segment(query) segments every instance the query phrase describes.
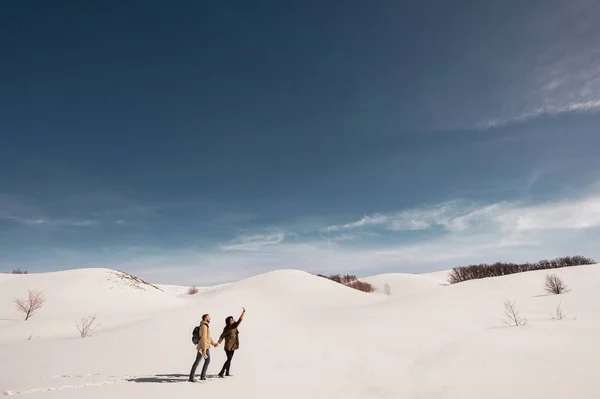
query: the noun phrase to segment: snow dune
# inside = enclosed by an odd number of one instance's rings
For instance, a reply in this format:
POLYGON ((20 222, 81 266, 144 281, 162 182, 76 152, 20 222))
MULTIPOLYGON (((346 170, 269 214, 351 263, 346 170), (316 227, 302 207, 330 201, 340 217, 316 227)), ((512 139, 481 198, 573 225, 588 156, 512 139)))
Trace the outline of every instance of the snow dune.
POLYGON ((53 338, 66 338, 71 337, 75 324, 82 318, 94 313, 101 321, 104 328, 130 323, 162 309, 180 308, 182 301, 150 285, 134 280, 126 274, 108 269, 78 269, 60 272, 23 275, 14 275, 0 274, 0 320, 1 326, 0 340, 11 337, 17 339, 27 333, 36 337, 53 338), (15 323, 21 316, 14 309, 14 297, 26 298, 29 289, 42 291, 45 297, 46 303, 27 323, 15 323))
MULTIPOLYGON (((153 398, 216 395, 221 398, 419 398, 600 398, 600 385, 595 367, 600 353, 597 337, 600 332, 600 266, 582 266, 551 271, 562 277, 572 291, 558 296, 546 295, 543 288, 545 271, 471 281, 455 285, 446 285, 442 275, 389 274, 364 278, 380 290, 369 295, 297 270, 282 270, 219 286, 201 288, 197 295, 187 295, 187 287, 161 285, 154 287, 108 269, 86 269, 31 275, 0 275, 0 394, 46 398, 153 398), (212 338, 217 339, 227 316, 238 316, 243 305, 249 313, 240 327, 241 349, 235 353, 232 368, 233 377, 192 384, 185 381, 195 354, 190 334, 204 312, 212 315, 212 338), (28 288, 43 290, 47 302, 27 323, 15 309, 13 298, 26 296, 28 288), (512 299, 528 323, 525 327, 508 327, 503 324, 503 300, 512 299), (81 339, 74 323, 87 314, 96 314, 100 325, 92 337, 81 339), (561 321, 551 319, 559 303, 567 317, 561 321), (381 294, 384 284, 390 284, 391 296, 381 294)), ((214 348, 208 375, 217 374, 225 358, 222 348, 214 348)))
POLYGON ((399 296, 408 296, 422 294, 438 288, 441 285, 448 284, 445 280, 445 273, 443 277, 432 277, 425 275, 421 275, 402 273, 392 273, 388 274, 383 274, 359 279, 370 284, 380 293, 385 293, 385 289, 386 283, 390 288, 390 296, 398 297, 399 296))

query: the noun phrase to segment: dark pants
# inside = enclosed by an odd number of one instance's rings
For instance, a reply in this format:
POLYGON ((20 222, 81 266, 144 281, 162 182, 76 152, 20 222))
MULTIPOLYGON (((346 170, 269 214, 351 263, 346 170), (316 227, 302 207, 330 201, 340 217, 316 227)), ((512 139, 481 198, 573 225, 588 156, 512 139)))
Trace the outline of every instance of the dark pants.
POLYGON ((219 373, 221 376, 226 372, 228 376, 230 373, 231 360, 232 360, 234 353, 234 351, 233 350, 229 351, 226 350, 227 359, 223 366, 221 372, 219 373))
MULTIPOLYGON (((197 367, 202 359, 202 352, 198 350, 197 355, 195 361, 193 364, 190 374, 189 379, 192 380, 194 379, 197 367)), ((210 351, 208 348, 206 351, 207 358, 204 360, 204 364, 202 368, 201 375, 201 379, 205 379, 208 366, 210 362, 210 351)))

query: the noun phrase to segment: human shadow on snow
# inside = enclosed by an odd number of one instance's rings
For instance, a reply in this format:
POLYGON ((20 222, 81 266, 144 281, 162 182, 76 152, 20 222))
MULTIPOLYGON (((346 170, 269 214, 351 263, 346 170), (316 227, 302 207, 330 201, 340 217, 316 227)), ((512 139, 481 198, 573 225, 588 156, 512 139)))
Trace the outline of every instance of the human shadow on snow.
MULTIPOLYGON (((127 379, 128 382, 141 383, 179 383, 188 382, 189 375, 185 374, 156 374, 158 375, 150 376, 138 377, 127 379)), ((207 379, 218 377, 216 375, 207 375, 207 379)), ((199 379, 198 375, 196 379, 199 379)))

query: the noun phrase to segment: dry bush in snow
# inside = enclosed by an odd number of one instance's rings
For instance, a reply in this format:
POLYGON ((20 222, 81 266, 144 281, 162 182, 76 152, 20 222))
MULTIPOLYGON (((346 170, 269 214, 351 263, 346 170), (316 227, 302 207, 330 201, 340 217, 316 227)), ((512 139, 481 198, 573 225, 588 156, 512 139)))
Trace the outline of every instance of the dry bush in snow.
POLYGON ((347 286, 363 292, 371 293, 375 291, 375 288, 370 284, 366 282, 358 281, 358 280, 353 282, 345 285, 347 285, 347 286))
POLYGON ((29 294, 27 299, 22 299, 16 298, 15 301, 18 310, 25 314, 25 322, 35 313, 35 311, 42 307, 44 302, 44 298, 42 292, 29 290, 29 294))
POLYGON ((550 294, 554 294, 559 295, 569 290, 562 280, 557 276, 552 274, 546 276, 545 285, 545 290, 550 294))
POLYGON ((198 288, 194 286, 193 286, 188 289, 188 293, 189 295, 193 295, 199 292, 198 288))
POLYGON ((561 320, 565 318, 566 316, 563 312, 561 306, 561 304, 560 303, 556 309, 553 319, 557 320, 561 320))
POLYGON ((371 293, 375 291, 375 288, 370 284, 366 282, 359 281, 355 275, 345 274, 347 275, 339 275, 341 274, 326 276, 327 275, 318 274, 317 276, 329 279, 330 280, 339 283, 348 287, 356 289, 360 291, 371 293))
POLYGON ((139 289, 146 290, 146 288, 151 287, 157 290, 162 291, 160 288, 140 278, 125 272, 117 270, 112 270, 112 274, 117 277, 121 281, 126 283, 130 286, 134 288, 139 289))
POLYGON ((23 271, 20 269, 16 269, 12 271, 12 274, 28 274, 27 270, 23 271))
POLYGON ((78 324, 77 323, 77 328, 80 333, 81 338, 85 338, 86 337, 91 336, 94 331, 94 328, 98 326, 99 325, 94 325, 95 319, 96 321, 96 316, 87 316, 89 317, 82 318, 78 324))
POLYGON ((338 274, 326 276, 321 274, 317 275, 331 280, 344 285, 349 285, 358 280, 358 278, 354 275, 349 274, 343 275, 338 274))
POLYGON ((384 293, 388 296, 392 295, 391 294, 391 289, 388 283, 386 283, 384 287, 384 293))
POLYGON ((513 326, 523 326, 527 324, 527 320, 522 318, 518 310, 516 309, 514 301, 508 301, 508 300, 504 302, 504 307, 505 309, 504 314, 508 320, 503 320, 506 325, 513 326))

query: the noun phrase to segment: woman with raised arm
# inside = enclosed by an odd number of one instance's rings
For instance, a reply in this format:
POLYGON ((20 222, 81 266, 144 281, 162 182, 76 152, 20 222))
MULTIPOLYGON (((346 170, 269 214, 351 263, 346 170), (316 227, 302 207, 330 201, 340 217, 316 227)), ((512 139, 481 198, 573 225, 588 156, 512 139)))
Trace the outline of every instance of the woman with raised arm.
POLYGON ((224 375, 231 376, 230 371, 231 363, 235 350, 239 349, 239 334, 238 327, 244 316, 246 311, 243 307, 243 311, 238 320, 234 322, 234 318, 230 316, 226 318, 225 326, 222 333, 219 338, 218 344, 225 340, 224 348, 227 356, 227 359, 222 368, 218 376, 223 379, 224 375))

